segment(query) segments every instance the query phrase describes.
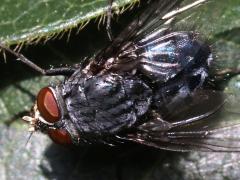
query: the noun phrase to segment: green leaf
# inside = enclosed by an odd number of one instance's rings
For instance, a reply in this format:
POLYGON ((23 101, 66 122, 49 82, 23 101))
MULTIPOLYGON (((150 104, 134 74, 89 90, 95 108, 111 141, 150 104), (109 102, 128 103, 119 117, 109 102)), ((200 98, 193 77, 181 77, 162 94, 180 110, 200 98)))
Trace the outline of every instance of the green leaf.
MULTIPOLYGON (((61 36, 61 33, 70 32, 71 29, 77 27, 80 29, 88 23, 91 19, 105 15, 109 4, 109 0, 60 0, 18 0, 1 0, 0 17, 0 39, 9 45, 14 44, 19 44, 23 42, 27 42, 36 41, 42 38, 47 39, 52 37, 61 36)), ((126 6, 137 1, 138 0, 117 0, 113 5, 114 9, 117 9, 121 11, 120 7, 126 6)))
MULTIPOLYGON (((52 144, 48 137, 40 133, 34 133, 27 146, 25 146, 28 136, 27 125, 13 116, 24 110, 29 110, 35 101, 35 97, 39 89, 51 83, 57 83, 63 79, 59 77, 43 77, 8 56, 7 63, 0 59, 0 74, 1 78, 0 89, 0 179, 107 179, 141 179, 145 180, 166 179, 240 179, 240 154, 229 153, 180 153, 157 150, 140 146, 106 147, 62 147, 52 144)), ((220 69, 235 67, 240 67, 240 25, 239 0, 213 0, 205 5, 184 14, 185 18, 180 22, 179 27, 183 30, 194 28, 198 32, 204 34, 211 42, 215 58, 214 65, 220 69)), ((97 24, 92 21, 78 34, 72 33, 68 42, 67 34, 61 39, 50 40, 44 44, 40 43, 33 46, 24 47, 21 52, 42 67, 57 66, 61 64, 72 64, 81 62, 87 56, 91 56, 106 45, 106 32, 104 28, 98 29, 97 24)), ((231 95, 223 113, 219 120, 239 122, 240 76, 236 76, 226 83, 225 93, 231 95)), ((46 38, 55 31, 48 31, 43 35, 34 31, 38 36, 27 36, 35 29, 27 26, 16 32, 12 29, 11 25, 6 28, 0 22, 0 36, 9 44, 33 40, 31 39, 42 37, 46 38)), ((13 8, 3 9, 8 6, 2 0, 0 17, 16 17, 17 10, 13 8)), ((120 17, 118 23, 130 18, 140 10, 136 7, 133 11, 120 17)), ((36 4, 53 3, 53 1, 42 1, 38 3, 26 0, 22 7, 32 7, 36 4)), ((59 11, 65 8, 61 5, 71 1, 57 1, 59 5, 55 4, 59 11)), ((22 14, 31 22, 36 22, 31 18, 38 15, 22 14)), ((19 4, 20 0, 14 4, 8 3, 12 6, 19 4)), ((50 26, 46 25, 43 29, 49 30, 50 26)), ((63 30, 72 29, 63 27, 58 33, 63 30)), ((39 16, 44 13, 36 12, 39 16)), ((60 15, 59 23, 63 19, 60 15)), ((66 18, 64 24, 68 24, 66 18)), ((115 30, 120 27, 114 26, 115 30)), ((42 16, 40 20, 45 21, 42 16)), ((122 23, 123 27, 128 25, 122 23)), ((34 28, 38 30, 38 25, 34 28)))

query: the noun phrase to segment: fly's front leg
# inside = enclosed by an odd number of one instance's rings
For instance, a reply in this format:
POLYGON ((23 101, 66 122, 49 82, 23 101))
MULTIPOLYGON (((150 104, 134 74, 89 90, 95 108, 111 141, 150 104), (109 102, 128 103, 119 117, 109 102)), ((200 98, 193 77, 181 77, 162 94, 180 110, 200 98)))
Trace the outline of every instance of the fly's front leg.
POLYGON ((112 12, 112 8, 113 0, 109 0, 109 4, 107 12, 107 20, 106 29, 109 40, 112 41, 113 39, 112 31, 111 28, 111 24, 112 12))
POLYGON ((17 120, 30 113, 28 112, 30 111, 23 110, 25 111, 22 111, 14 115, 8 119, 3 121, 6 126, 9 127, 13 124, 12 123, 16 122, 17 120))
POLYGON ((70 77, 68 76, 71 76, 76 70, 77 69, 70 67, 59 67, 61 68, 57 68, 44 70, 45 74, 42 75, 52 76, 61 75, 70 77))
POLYGON ((30 67, 36 71, 42 74, 42 75, 53 76, 58 75, 69 76, 74 73, 75 69, 76 70, 75 68, 67 67, 56 68, 52 69, 48 69, 46 70, 40 67, 31 61, 22 54, 14 51, 0 42, 0 48, 1 48, 6 51, 7 51, 12 54, 18 58, 17 60, 18 60, 30 67))

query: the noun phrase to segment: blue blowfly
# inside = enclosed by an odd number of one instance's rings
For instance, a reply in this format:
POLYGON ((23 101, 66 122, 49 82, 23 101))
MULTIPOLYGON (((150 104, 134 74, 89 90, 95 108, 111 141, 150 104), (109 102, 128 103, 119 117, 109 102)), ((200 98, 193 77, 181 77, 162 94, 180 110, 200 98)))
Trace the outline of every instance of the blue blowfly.
POLYGON ((177 151, 189 151, 193 150, 202 151, 232 152, 240 151, 240 139, 228 136, 229 131, 239 131, 240 125, 233 125, 226 127, 210 126, 209 117, 219 110, 226 100, 222 93, 206 88, 210 68, 213 60, 210 46, 199 38, 197 33, 189 31, 173 31, 171 25, 177 15, 202 4, 207 0, 198 0, 185 6, 181 6, 182 0, 152 0, 147 8, 113 39, 108 32, 111 41, 109 45, 102 49, 98 54, 79 66, 55 68, 46 70, 38 66, 19 53, 15 52, 2 44, 0 46, 16 56, 22 62, 44 75, 53 76, 61 75, 65 76, 65 80, 57 85, 42 88, 37 95, 37 99, 30 116, 24 116, 23 119, 30 123, 30 132, 41 131, 47 134, 56 142, 62 144, 87 144, 102 143, 110 145, 127 142, 133 142, 161 149, 177 151))

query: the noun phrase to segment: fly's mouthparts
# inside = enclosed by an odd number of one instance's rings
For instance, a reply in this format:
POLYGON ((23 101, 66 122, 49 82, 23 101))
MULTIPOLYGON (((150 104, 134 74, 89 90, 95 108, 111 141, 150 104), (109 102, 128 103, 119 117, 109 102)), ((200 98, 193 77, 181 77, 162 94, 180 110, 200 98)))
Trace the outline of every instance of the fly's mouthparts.
POLYGON ((39 121, 43 123, 44 124, 48 124, 46 125, 52 126, 53 124, 54 123, 50 123, 45 120, 43 119, 45 118, 42 118, 39 111, 37 107, 37 104, 35 104, 33 108, 33 112, 32 114, 34 115, 30 116, 23 116, 22 119, 27 122, 29 123, 29 127, 28 130, 29 132, 33 132, 37 130, 38 129, 37 126, 37 122, 39 122, 39 121))
POLYGON ((37 120, 35 118, 28 116, 23 116, 22 119, 27 122, 29 122, 29 126, 28 130, 29 132, 33 132, 36 131, 35 125, 37 120))
POLYGON ((36 124, 39 118, 40 114, 38 110, 36 103, 33 107, 33 111, 32 116, 23 116, 22 119, 27 122, 29 123, 29 126, 28 130, 29 132, 33 132, 36 131, 36 124))

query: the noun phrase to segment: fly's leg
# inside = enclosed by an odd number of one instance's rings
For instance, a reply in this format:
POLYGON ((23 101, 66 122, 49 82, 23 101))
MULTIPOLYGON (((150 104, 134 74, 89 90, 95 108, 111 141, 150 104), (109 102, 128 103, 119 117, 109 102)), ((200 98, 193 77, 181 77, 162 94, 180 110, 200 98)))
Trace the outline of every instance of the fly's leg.
MULTIPOLYGON (((9 127, 13 124, 12 123, 16 122, 17 120, 22 118, 22 117, 27 115, 29 114, 29 110, 24 110, 22 111, 21 111, 17 113, 3 121, 6 126, 9 127)), ((23 87, 18 84, 14 84, 13 86, 20 91, 26 95, 30 98, 32 103, 34 102, 36 97, 35 96, 34 94, 30 92, 27 88, 23 87)))
POLYGON ((8 127, 10 127, 12 124, 13 123, 17 121, 17 120, 22 118, 24 116, 30 113, 28 112, 30 111, 25 110, 23 111, 22 111, 18 113, 13 115, 13 116, 6 120, 4 120, 4 124, 8 127))
POLYGON ((109 4, 107 12, 107 20, 106 29, 109 40, 112 41, 113 39, 112 31, 111 28, 111 24, 112 12, 112 8, 113 0, 109 0, 109 4))
POLYGON ((219 111, 225 103, 225 101, 223 102, 213 109, 205 113, 194 117, 190 117, 190 118, 179 121, 172 123, 171 122, 172 128, 179 127, 187 126, 187 125, 195 123, 205 119, 217 113, 218 111, 219 113, 219 111))
POLYGON ((174 128, 184 127, 189 125, 191 124, 198 123, 198 122, 206 120, 209 117, 217 113, 222 107, 225 103, 225 101, 222 102, 222 103, 210 110, 202 114, 194 116, 189 118, 185 118, 178 121, 172 122, 167 121, 169 120, 168 118, 164 119, 162 117, 158 112, 154 110, 148 113, 151 120, 139 126, 138 127, 139 130, 148 131, 155 132, 153 131, 161 132, 165 132, 174 128))
POLYGON ((147 131, 155 131, 164 132, 170 130, 172 128, 172 124, 169 122, 163 119, 161 115, 157 112, 154 110, 151 111, 147 113, 149 114, 147 114, 150 120, 151 119, 150 121, 144 123, 137 127, 138 130, 147 131))
POLYGON ((208 83, 207 84, 206 83, 207 87, 213 88, 217 90, 223 90, 226 86, 226 82, 227 84, 229 80, 234 77, 238 75, 240 75, 240 68, 225 68, 225 69, 217 71, 210 75, 208 83))
POLYGON ((12 54, 18 58, 17 60, 18 60, 25 64, 36 71, 42 74, 43 75, 52 76, 61 75, 65 76, 69 76, 74 73, 76 69, 71 67, 64 67, 51 69, 47 69, 47 70, 40 67, 31 61, 22 54, 14 51, 8 47, 1 43, 0 44, 0 48, 1 48, 6 51, 7 51, 12 54))
POLYGON ((69 67, 59 67, 61 68, 57 68, 44 70, 44 74, 42 75, 53 76, 60 75, 67 76, 71 76, 76 70, 75 68, 69 67))
POLYGON ((225 69, 224 69, 220 71, 219 71, 215 74, 215 78, 213 79, 220 81, 232 78, 233 77, 240 74, 240 69, 238 68, 227 68, 225 69))

